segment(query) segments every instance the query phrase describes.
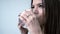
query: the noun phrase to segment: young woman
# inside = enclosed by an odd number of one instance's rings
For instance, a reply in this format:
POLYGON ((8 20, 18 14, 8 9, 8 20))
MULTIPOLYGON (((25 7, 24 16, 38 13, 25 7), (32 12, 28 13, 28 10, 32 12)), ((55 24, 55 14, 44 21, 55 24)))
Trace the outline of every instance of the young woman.
POLYGON ((27 27, 27 29, 22 26, 20 25, 22 24, 18 24, 19 27, 22 33, 23 34, 28 34, 28 30, 31 34, 57 34, 58 33, 59 34, 60 29, 58 32, 59 27, 56 27, 60 25, 59 24, 58 20, 59 22, 58 17, 59 19, 58 10, 58 6, 59 8, 58 4, 58 0, 57 1, 55 0, 32 0, 31 5, 31 9, 33 10, 24 10, 26 11, 22 13, 19 17, 19 19, 20 19, 24 22, 27 27))

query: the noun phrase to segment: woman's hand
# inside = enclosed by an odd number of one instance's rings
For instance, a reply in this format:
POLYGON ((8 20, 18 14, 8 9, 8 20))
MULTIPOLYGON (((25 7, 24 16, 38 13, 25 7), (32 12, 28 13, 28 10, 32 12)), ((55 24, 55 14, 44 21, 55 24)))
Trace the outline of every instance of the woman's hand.
POLYGON ((28 30, 21 25, 23 24, 18 23, 19 30, 21 31, 21 34, 28 34, 28 30))
POLYGON ((41 30, 40 25, 34 13, 30 10, 25 10, 19 17, 25 24, 26 25, 28 30, 33 34, 42 34, 41 30))

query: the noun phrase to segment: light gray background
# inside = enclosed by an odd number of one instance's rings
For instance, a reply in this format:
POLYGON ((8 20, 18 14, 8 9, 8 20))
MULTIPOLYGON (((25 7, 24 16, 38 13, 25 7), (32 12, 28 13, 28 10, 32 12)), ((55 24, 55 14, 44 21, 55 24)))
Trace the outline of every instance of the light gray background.
POLYGON ((0 34, 21 34, 19 30, 17 25, 18 23, 18 14, 26 9, 30 8, 30 6, 31 0, 0 0, 0 34))

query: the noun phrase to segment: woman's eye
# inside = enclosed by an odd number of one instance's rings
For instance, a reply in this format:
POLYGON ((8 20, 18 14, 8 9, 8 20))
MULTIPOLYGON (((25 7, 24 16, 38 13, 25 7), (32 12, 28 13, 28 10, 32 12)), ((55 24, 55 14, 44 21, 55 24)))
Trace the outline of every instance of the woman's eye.
POLYGON ((39 5, 39 7, 42 7, 42 5, 39 5))
POLYGON ((32 10, 34 7, 35 6, 31 6, 32 10))
POLYGON ((43 7, 43 5, 39 5, 39 7, 43 7))
POLYGON ((44 4, 40 3, 39 2, 38 7, 44 8, 44 4))
POLYGON ((39 7, 44 8, 44 5, 39 5, 39 7))

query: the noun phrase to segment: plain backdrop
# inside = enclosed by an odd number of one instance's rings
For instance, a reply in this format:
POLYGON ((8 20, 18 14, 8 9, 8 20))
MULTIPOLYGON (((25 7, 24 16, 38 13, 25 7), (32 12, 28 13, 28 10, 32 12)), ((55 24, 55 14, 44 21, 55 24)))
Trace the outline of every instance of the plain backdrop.
POLYGON ((0 34, 21 34, 19 30, 17 25, 18 23, 18 14, 22 12, 26 9, 30 8, 31 2, 31 0, 0 0, 0 34))

